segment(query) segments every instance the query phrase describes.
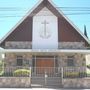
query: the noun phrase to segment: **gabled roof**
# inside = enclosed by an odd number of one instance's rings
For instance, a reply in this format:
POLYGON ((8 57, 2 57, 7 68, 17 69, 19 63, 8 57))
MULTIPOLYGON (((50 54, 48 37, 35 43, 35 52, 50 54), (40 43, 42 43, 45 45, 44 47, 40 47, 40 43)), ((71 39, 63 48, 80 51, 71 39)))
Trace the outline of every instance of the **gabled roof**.
POLYGON ((50 3, 53 7, 55 11, 56 9, 57 14, 63 15, 61 16, 64 17, 72 26, 73 27, 74 27, 77 32, 81 35, 88 44, 90 44, 90 42, 86 36, 72 23, 74 22, 72 22, 68 19, 69 18, 65 16, 63 12, 59 9, 56 8, 56 5, 51 1, 53 0, 38 0, 40 1, 26 14, 14 27, 1 39, 0 44, 14 31, 27 17, 32 14, 34 13, 32 13, 43 1, 47 2, 48 1, 48 3, 50 3))

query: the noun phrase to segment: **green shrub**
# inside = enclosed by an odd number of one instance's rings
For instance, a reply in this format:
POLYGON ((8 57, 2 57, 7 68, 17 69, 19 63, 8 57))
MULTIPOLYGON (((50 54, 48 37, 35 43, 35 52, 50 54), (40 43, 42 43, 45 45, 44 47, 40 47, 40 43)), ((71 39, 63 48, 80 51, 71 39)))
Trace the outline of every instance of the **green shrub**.
POLYGON ((4 69, 3 71, 4 67, 4 63, 1 59, 0 62, 0 75, 1 77, 4 73, 4 69))
POLYGON ((73 78, 78 77, 79 76, 79 72, 65 72, 64 75, 64 77, 73 78))
POLYGON ((19 69, 14 71, 13 75, 19 77, 17 76, 22 77, 29 76, 31 74, 31 70, 23 69, 19 69))
POLYGON ((1 59, 0 61, 0 67, 3 67, 4 65, 4 63, 1 59))
POLYGON ((90 71, 88 71, 86 73, 88 78, 89 76, 90 78, 90 71))
POLYGON ((1 71, 0 74, 0 76, 3 76, 4 75, 4 71, 1 71))
POLYGON ((86 66, 88 67, 86 68, 90 69, 90 64, 86 66))

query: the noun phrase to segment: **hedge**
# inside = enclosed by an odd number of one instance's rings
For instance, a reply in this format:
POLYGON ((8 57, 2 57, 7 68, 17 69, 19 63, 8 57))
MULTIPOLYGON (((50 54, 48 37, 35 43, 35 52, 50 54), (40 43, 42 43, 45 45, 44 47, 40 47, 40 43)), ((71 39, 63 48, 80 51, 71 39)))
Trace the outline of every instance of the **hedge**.
POLYGON ((13 76, 21 77, 30 76, 31 72, 31 70, 25 69, 18 69, 13 72, 13 76))

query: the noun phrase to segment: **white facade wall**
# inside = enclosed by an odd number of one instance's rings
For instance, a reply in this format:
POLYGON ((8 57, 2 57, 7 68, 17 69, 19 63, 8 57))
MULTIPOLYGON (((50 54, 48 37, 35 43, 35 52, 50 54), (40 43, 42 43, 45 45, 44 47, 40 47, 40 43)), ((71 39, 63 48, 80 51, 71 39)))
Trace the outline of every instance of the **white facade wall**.
POLYGON ((44 8, 37 14, 33 17, 33 29, 32 36, 33 34, 32 43, 32 48, 35 49, 57 49, 58 47, 58 20, 56 16, 50 11, 45 7, 46 8, 44 8), (43 25, 44 20, 45 21, 46 21, 47 25, 46 23, 46 28, 44 23, 43 25), (45 27, 46 29, 46 34, 45 31, 45 27))

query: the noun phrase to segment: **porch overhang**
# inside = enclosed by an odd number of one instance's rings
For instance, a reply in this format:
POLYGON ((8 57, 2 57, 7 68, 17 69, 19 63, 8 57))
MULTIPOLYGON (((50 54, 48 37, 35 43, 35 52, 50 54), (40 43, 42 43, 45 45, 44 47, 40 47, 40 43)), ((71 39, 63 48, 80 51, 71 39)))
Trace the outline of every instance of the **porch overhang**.
POLYGON ((44 49, 46 50, 42 49, 0 49, 0 53, 75 53, 86 54, 90 54, 90 50, 85 50, 87 49, 83 50, 85 49, 80 50, 82 49, 59 49, 61 50, 55 49, 44 49))

